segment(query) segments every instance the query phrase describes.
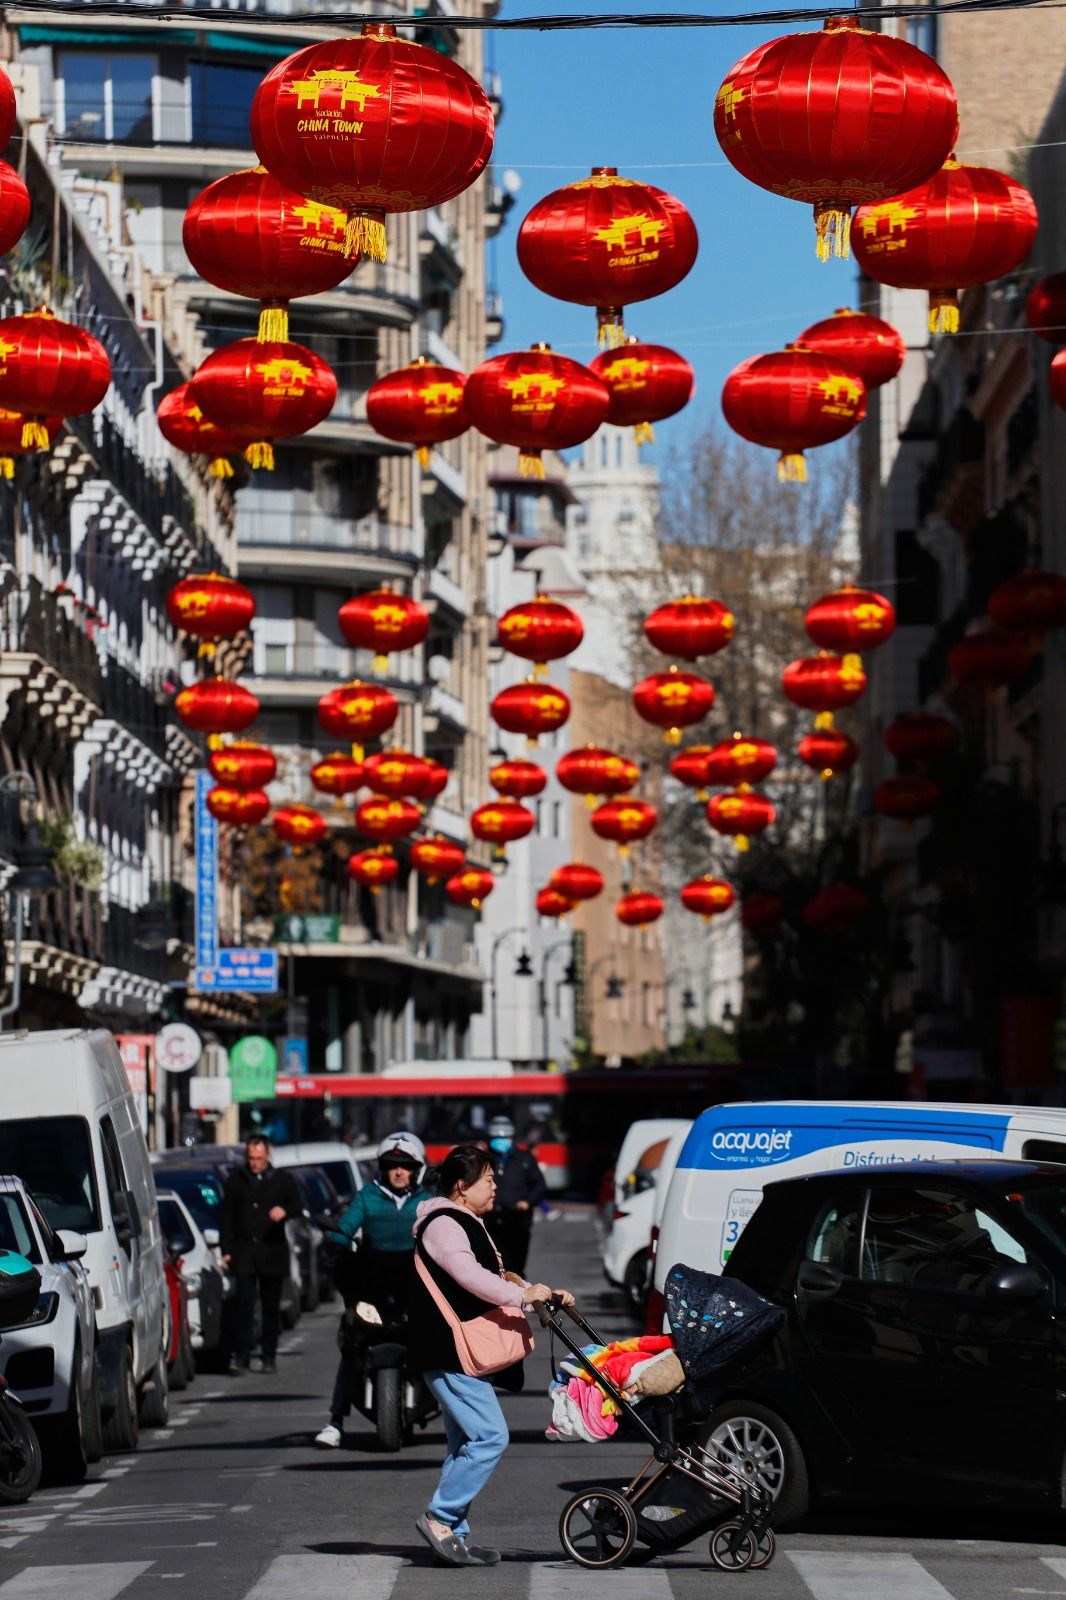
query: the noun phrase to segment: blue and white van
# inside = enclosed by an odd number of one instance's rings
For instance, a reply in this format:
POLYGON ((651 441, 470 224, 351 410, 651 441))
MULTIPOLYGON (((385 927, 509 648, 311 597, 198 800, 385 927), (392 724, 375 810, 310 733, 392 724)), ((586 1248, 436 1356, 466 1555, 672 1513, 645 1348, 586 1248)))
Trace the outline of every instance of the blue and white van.
POLYGON ((722 1104, 707 1109, 695 1121, 683 1148, 666 1197, 655 1259, 654 1288, 661 1292, 667 1271, 677 1262, 712 1272, 721 1271, 745 1226, 761 1202, 764 1182, 827 1170, 883 1167, 903 1162, 974 1157, 1039 1160, 1066 1163, 1066 1109, 905 1102, 893 1103, 781 1101, 722 1104))

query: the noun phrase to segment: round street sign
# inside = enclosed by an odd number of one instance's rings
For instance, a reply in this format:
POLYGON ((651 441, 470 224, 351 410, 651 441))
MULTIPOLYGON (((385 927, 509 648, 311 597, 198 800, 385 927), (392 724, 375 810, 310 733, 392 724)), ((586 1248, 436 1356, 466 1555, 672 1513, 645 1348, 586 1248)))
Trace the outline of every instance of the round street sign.
POLYGON ((155 1064, 169 1073, 181 1073, 189 1071, 198 1063, 202 1054, 202 1042, 197 1032, 187 1024, 176 1022, 165 1025, 155 1037, 155 1064))

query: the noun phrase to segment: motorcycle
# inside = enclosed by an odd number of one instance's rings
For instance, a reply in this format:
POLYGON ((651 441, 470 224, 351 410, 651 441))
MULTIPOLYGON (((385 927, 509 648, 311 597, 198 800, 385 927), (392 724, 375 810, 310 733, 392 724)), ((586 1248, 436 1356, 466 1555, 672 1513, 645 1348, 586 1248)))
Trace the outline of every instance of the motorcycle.
POLYGON ((409 1285, 413 1274, 413 1258, 406 1253, 375 1252, 364 1247, 356 1254, 341 1255, 333 1274, 345 1304, 338 1337, 349 1402, 375 1426, 380 1449, 393 1453, 412 1440, 415 1427, 424 1428, 439 1412, 421 1374, 410 1370, 407 1363, 407 1312, 409 1285))
MULTIPOLYGON (((26 1501, 40 1484, 43 1462, 38 1438, 18 1398, 10 1388, 5 1377, 0 1376, 0 1503, 16 1504, 26 1501)), ((27 1322, 32 1314, 41 1290, 41 1275, 28 1259, 9 1250, 0 1249, 0 1327, 14 1328, 27 1322)))

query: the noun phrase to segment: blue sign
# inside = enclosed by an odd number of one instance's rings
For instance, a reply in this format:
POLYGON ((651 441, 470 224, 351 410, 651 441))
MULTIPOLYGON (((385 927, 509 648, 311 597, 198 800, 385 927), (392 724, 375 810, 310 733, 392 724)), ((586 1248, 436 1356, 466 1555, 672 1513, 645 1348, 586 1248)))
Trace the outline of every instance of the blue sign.
POLYGON ((206 770, 196 772, 194 825, 196 874, 195 893, 195 963, 199 969, 215 968, 218 952, 218 824, 207 808, 206 797, 213 785, 212 775, 206 770))
POLYGON ((241 947, 217 948, 214 961, 210 966, 196 967, 196 987, 202 991, 276 994, 278 990, 278 953, 274 950, 241 947))
POLYGON ((285 1076, 307 1076, 309 1072, 309 1052, 308 1039, 301 1037, 290 1036, 283 1039, 281 1045, 281 1071, 285 1076))

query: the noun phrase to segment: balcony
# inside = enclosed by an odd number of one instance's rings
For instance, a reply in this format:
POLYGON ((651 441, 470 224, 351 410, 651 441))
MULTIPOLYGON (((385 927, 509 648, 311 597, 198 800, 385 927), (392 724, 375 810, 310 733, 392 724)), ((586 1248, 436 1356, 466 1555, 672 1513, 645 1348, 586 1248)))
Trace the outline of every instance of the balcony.
POLYGON ((426 587, 423 599, 433 614, 448 613, 452 621, 461 626, 467 619, 470 613, 469 601, 462 588, 438 568, 433 568, 426 574, 426 587))
POLYGON ((439 685, 432 685, 424 714, 423 724, 427 736, 435 736, 448 742, 461 742, 468 730, 468 718, 463 701, 439 685))
MULTIPOLYGON (((357 678, 369 679, 371 675, 371 656, 369 652, 351 649, 324 641, 264 643, 257 640, 250 669, 245 672, 243 680, 267 708, 314 706, 327 688, 357 678)), ((421 691, 419 681, 412 679, 395 679, 390 677, 377 680, 404 701, 410 701, 421 691)))
POLYGON ((99 714, 102 697, 102 675, 98 650, 74 610, 75 596, 47 593, 37 579, 29 577, 0 600, 0 724, 6 719, 17 699, 23 719, 37 738, 50 729, 74 742, 99 714))
POLYGON ((461 512, 467 503, 468 495, 465 475, 447 459, 440 450, 433 450, 421 480, 421 493, 428 522, 451 518, 461 512))
POLYGON ((372 516, 353 520, 331 517, 318 511, 302 511, 284 507, 243 513, 238 504, 237 528, 239 549, 238 560, 241 577, 319 578, 351 583, 353 574, 370 579, 407 579, 423 559, 423 533, 407 525, 387 523, 372 516))
POLYGON ((485 332, 486 344, 490 347, 498 343, 502 340, 505 329, 505 323, 503 313, 503 300, 502 295, 495 291, 489 291, 486 296, 485 307, 485 332))
POLYGON ((419 254, 423 267, 434 282, 457 287, 463 278, 465 268, 457 231, 434 207, 423 212, 419 245, 419 254))

